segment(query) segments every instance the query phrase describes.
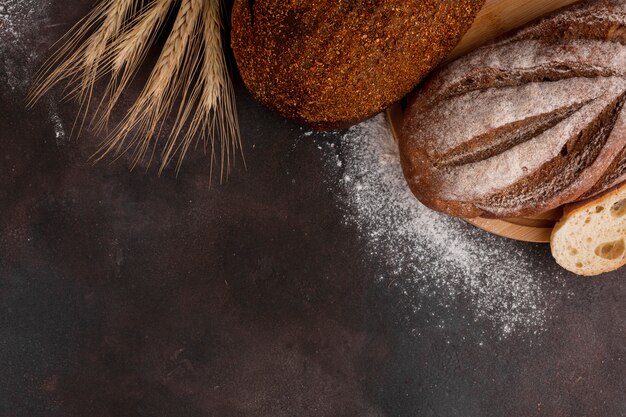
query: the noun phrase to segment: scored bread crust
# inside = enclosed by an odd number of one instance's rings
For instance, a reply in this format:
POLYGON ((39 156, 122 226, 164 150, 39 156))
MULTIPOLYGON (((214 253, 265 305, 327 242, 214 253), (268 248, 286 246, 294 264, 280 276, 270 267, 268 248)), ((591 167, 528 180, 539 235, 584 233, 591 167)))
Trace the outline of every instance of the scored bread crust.
POLYGON ((551 251, 557 263, 566 269, 579 275, 592 276, 612 271, 626 265, 626 250, 624 246, 626 242, 626 182, 609 190, 594 198, 570 204, 564 207, 564 214, 553 230, 551 240, 551 251), (603 247, 607 248, 606 254, 602 255, 603 247))
POLYGON ((345 127, 368 118, 399 100, 409 92, 453 49, 470 26, 485 0, 305 0, 236 0, 233 5, 231 43, 239 71, 246 86, 259 101, 288 118, 322 129, 345 127))
POLYGON ((570 202, 596 195, 626 178, 626 33, 626 0, 597 0, 584 2, 558 11, 470 53, 435 72, 410 98, 400 130, 399 144, 404 174, 414 194, 427 206, 452 215, 469 218, 479 216, 500 218, 535 215, 570 202))

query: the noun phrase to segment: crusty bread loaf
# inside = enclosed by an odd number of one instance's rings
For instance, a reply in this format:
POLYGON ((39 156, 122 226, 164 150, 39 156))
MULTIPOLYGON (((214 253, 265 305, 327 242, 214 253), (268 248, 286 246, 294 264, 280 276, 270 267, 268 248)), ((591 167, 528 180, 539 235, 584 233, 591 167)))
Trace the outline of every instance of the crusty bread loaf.
POLYGON ((400 132, 400 150, 405 175, 412 190, 421 201, 432 208, 461 217, 499 217, 530 216, 582 198, 595 195, 626 179, 626 111, 623 107, 626 94, 626 0, 596 0, 585 2, 560 10, 467 55, 442 68, 430 77, 410 99, 400 132))
POLYGON ((233 7, 232 20, 232 46, 240 73, 247 87, 259 101, 287 117, 321 129, 344 127, 372 116, 400 99, 416 86, 456 45, 473 21, 485 0, 458 0, 452 1, 418 0, 236 0, 233 7))
POLYGON ((596 275, 614 270, 626 264, 626 184, 604 194, 596 199, 574 204, 570 207, 566 207, 564 216, 554 229, 551 238, 551 248, 553 256, 562 267, 577 274, 589 276, 596 275))

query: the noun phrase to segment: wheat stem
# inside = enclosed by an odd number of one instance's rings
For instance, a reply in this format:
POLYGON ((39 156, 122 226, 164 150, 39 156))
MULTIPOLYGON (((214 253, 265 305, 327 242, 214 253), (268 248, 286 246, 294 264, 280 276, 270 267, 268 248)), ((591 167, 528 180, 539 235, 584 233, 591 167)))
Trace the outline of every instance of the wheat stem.
POLYGON ((136 17, 130 29, 120 36, 109 50, 109 59, 111 63, 111 80, 108 84, 103 96, 104 108, 101 114, 97 112, 98 116, 95 126, 99 132, 109 121, 113 110, 123 92, 135 75, 140 66, 144 61, 146 56, 165 20, 174 0, 160 0, 152 2, 148 8, 136 17))
POLYGON ((215 136, 220 139, 219 147, 220 155, 220 181, 224 179, 228 174, 237 149, 241 149, 241 143, 234 97, 234 91, 222 49, 222 40, 221 7, 219 0, 205 2, 202 17, 202 45, 203 49, 202 62, 195 86, 191 94, 192 99, 179 115, 177 127, 173 132, 172 139, 168 145, 161 164, 161 171, 176 152, 179 154, 176 169, 180 169, 182 162, 195 137, 199 134, 206 147, 210 138, 211 160, 215 159, 215 151, 218 146, 214 141, 215 136), (186 134, 179 138, 185 123, 189 123, 186 134))
POLYGON ((125 152, 132 152, 132 167, 145 158, 152 159, 157 151, 159 139, 163 133, 170 133, 162 147, 159 174, 177 154, 176 172, 195 139, 202 140, 205 149, 211 146, 211 162, 218 158, 221 164, 220 181, 227 176, 236 152, 241 147, 234 93, 223 51, 221 0, 152 0, 147 2, 132 0, 104 0, 63 38, 64 43, 46 63, 37 77, 27 101, 31 105, 62 80, 67 80, 65 95, 79 100, 83 120, 75 119, 80 131, 90 108, 95 83, 105 76, 110 78, 92 117, 92 125, 98 133, 107 126, 122 95, 138 71, 175 4, 179 4, 173 25, 157 61, 137 99, 120 122, 106 138, 94 157, 97 161, 108 154, 118 157, 125 152), (164 122, 169 115, 175 116, 173 126, 164 130, 164 122), (174 109, 177 99, 181 105, 174 109), (216 159, 216 147, 220 155, 216 159))

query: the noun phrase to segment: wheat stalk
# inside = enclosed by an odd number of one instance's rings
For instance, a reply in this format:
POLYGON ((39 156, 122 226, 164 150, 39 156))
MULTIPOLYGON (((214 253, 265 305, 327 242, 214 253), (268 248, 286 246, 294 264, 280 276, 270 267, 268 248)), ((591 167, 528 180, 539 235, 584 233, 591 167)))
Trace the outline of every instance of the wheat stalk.
POLYGON ((186 0, 181 5, 170 34, 164 45, 155 67, 150 75, 146 84, 136 101, 129 110, 125 118, 103 145, 100 149, 100 158, 108 153, 113 151, 119 154, 120 150, 134 150, 134 165, 143 159, 150 149, 154 150, 158 139, 159 129, 165 118, 171 111, 174 101, 181 91, 185 83, 191 81, 192 72, 188 69, 197 62, 192 55, 198 55, 199 49, 195 44, 197 40, 197 28, 203 0, 186 0), (136 135, 137 130, 142 135, 136 135))
POLYGON ((61 39, 66 41, 44 65, 36 77, 34 83, 34 87, 30 92, 26 102, 30 105, 42 98, 44 94, 61 81, 70 79, 65 91, 70 90, 69 95, 78 94, 78 99, 82 102, 90 98, 93 90, 93 84, 107 71, 102 65, 104 56, 108 46, 122 30, 128 16, 135 11, 136 4, 135 0, 106 0, 99 4, 86 18, 81 21, 61 39), (96 25, 100 25, 99 29, 88 35, 96 25))
MULTIPOLYGON (((238 148, 241 149, 241 141, 239 133, 233 86, 228 75, 228 69, 224 56, 221 52, 221 43, 222 23, 220 6, 218 2, 204 2, 203 7, 201 32, 203 49, 202 64, 188 103, 179 114, 177 126, 166 147, 163 162, 168 161, 177 151, 179 155, 177 171, 180 167, 183 159, 198 132, 206 145, 210 138, 211 160, 215 160, 215 137, 220 138, 220 181, 230 169, 230 163, 238 148), (188 122, 188 127, 186 134, 179 140, 182 128, 188 122)), ((162 164, 161 169, 166 165, 162 164)))
POLYGON ((104 109, 97 122, 96 126, 100 128, 106 126, 110 119, 113 110, 124 90, 133 78, 146 56, 165 20, 172 6, 173 0, 162 0, 152 2, 141 14, 137 16, 131 28, 119 37, 115 43, 109 50, 109 58, 111 65, 111 79, 103 96, 104 109))
POLYGON ((94 157, 97 161, 110 153, 116 156, 128 151, 133 153, 132 167, 148 156, 151 161, 158 148, 158 138, 165 134, 170 134, 163 145, 159 174, 177 154, 176 172, 194 140, 198 139, 211 148, 211 177, 216 159, 216 148, 219 147, 220 181, 227 176, 241 143, 233 90, 222 48, 221 0, 153 0, 146 3, 133 0, 104 0, 62 39, 64 43, 44 66, 38 76, 28 98, 30 106, 63 79, 67 81, 64 95, 78 99, 83 116, 80 129, 90 108, 95 82, 108 75, 108 82, 103 95, 92 116, 92 126, 100 133, 109 125, 114 109, 126 88, 133 79, 172 9, 179 4, 173 25, 157 61, 137 99, 99 148, 94 157), (170 115, 176 115, 173 127, 164 131, 164 121, 170 115), (178 109, 173 109, 179 98, 180 102, 178 109))

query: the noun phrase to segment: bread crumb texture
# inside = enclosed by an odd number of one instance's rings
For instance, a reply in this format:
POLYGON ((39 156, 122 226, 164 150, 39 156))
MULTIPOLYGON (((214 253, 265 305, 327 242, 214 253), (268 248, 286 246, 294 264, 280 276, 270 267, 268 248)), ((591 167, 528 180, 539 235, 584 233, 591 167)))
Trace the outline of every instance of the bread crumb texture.
POLYGON ((566 269, 580 275, 591 276, 614 270, 626 264, 626 183, 618 188, 594 200, 585 203, 568 212, 556 226, 553 232, 551 242, 552 253, 557 262, 566 269))

